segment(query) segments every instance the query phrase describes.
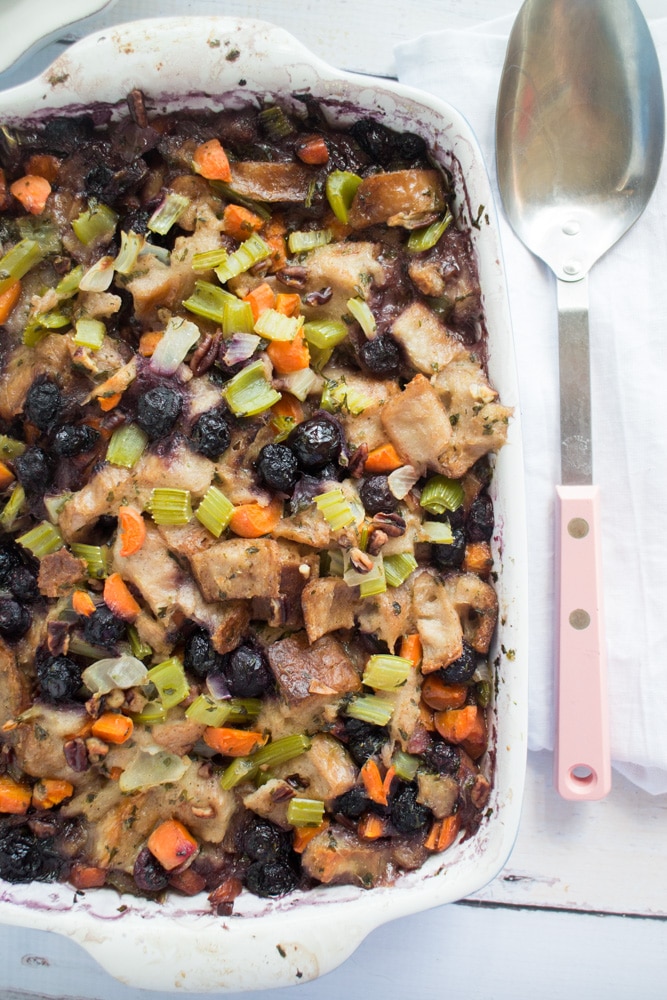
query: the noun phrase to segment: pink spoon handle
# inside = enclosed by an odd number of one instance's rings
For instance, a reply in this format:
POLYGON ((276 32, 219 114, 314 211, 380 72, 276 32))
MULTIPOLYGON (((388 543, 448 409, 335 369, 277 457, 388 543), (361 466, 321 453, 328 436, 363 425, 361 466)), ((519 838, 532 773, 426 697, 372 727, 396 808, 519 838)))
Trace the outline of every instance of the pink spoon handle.
POLYGON ((569 800, 596 800, 605 797, 611 788, 611 774, 605 643, 603 637, 599 497, 598 487, 593 486, 558 486, 558 547, 559 569, 557 715, 554 782, 560 795, 569 800))

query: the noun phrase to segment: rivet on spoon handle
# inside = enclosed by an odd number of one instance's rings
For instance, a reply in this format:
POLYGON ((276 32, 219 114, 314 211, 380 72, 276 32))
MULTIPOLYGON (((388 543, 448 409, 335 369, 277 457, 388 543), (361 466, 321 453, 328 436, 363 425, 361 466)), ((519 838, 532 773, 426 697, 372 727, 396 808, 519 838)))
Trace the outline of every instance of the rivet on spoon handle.
POLYGON ((554 779, 557 790, 564 798, 572 800, 601 799, 607 795, 611 787, 611 775, 606 663, 602 617, 599 492, 596 486, 558 486, 558 542, 559 567, 558 676, 557 727, 554 779))

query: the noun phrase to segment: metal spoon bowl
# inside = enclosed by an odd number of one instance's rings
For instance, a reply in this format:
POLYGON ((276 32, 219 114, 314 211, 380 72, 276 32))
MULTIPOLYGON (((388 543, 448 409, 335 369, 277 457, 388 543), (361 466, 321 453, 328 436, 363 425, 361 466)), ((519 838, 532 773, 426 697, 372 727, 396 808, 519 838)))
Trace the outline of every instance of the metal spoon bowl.
POLYGON ((601 799, 611 785, 605 649, 602 621, 601 570, 598 491, 593 482, 588 333, 587 271, 633 225, 647 204, 658 178, 664 143, 664 99, 658 59, 647 24, 635 0, 526 0, 512 28, 498 97, 496 131, 498 181, 505 212, 518 237, 556 274, 559 321, 559 360, 561 391, 561 471, 563 486, 557 487, 559 514, 559 619, 558 684, 555 784, 562 797, 573 799, 601 799))

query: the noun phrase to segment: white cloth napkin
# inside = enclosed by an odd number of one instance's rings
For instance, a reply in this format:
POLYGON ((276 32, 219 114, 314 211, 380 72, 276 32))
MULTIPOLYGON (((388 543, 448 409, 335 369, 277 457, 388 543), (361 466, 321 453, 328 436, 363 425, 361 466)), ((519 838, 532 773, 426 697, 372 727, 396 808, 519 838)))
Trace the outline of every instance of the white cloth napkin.
MULTIPOLYGON (((608 648, 612 754, 615 769, 652 794, 667 793, 667 320, 667 157, 652 200, 637 224, 589 273, 594 479, 601 489, 605 617, 608 648)), ((554 748, 554 488, 560 477, 560 448, 556 297, 554 276, 514 235, 498 207, 517 357, 525 451, 529 549, 530 647, 529 747, 534 750, 554 748)), ((472 29, 439 31, 399 45, 395 51, 399 81, 433 93, 457 108, 471 124, 485 156, 498 204, 494 149, 495 105, 512 17, 487 22, 472 29)), ((650 22, 664 78, 667 82, 667 17, 650 22)))

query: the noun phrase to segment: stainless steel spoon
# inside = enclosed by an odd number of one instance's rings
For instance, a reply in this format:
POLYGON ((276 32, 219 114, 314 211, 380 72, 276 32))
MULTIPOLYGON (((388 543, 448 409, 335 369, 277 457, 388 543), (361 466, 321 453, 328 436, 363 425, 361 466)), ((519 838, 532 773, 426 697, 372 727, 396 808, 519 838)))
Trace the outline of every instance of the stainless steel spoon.
POLYGON ((526 0, 513 26, 500 85, 496 123, 497 176, 505 211, 517 235, 556 274, 558 302, 562 486, 558 486, 559 628, 555 787, 567 799, 600 799, 608 793, 611 783, 605 647, 602 618, 599 499, 593 479, 588 332, 588 270, 634 224, 649 200, 658 175, 664 144, 664 100, 659 65, 649 30, 635 0, 526 0))

